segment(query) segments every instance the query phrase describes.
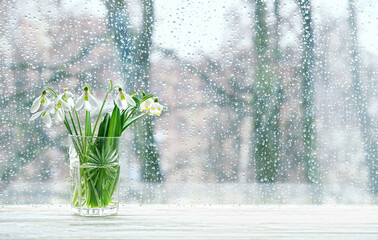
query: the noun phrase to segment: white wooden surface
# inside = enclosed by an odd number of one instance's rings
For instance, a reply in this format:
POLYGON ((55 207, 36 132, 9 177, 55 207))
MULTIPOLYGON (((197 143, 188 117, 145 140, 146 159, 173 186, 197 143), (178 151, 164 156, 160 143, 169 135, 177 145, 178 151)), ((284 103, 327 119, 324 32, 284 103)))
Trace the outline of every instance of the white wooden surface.
POLYGON ((132 205, 122 205, 118 215, 105 217, 82 217, 71 214, 69 207, 46 206, 0 206, 0 239, 137 239, 288 239, 292 240, 299 239, 366 239, 371 240, 378 239, 378 207, 368 206, 359 207, 355 206, 252 206, 245 205, 241 206, 196 206, 144 205, 140 206, 132 205))

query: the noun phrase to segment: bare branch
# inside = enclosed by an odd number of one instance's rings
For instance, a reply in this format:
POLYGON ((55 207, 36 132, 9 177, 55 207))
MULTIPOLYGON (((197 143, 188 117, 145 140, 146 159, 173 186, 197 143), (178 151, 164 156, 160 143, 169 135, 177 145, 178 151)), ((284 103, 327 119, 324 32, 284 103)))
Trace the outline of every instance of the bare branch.
POLYGON ((228 100, 232 106, 237 107, 241 107, 244 105, 249 105, 249 102, 239 98, 233 94, 228 92, 217 84, 203 71, 196 67, 192 64, 188 62, 181 59, 173 50, 161 48, 154 48, 157 50, 161 52, 166 56, 180 63, 181 64, 193 73, 198 75, 202 81, 204 83, 212 89, 216 94, 224 99, 228 100))

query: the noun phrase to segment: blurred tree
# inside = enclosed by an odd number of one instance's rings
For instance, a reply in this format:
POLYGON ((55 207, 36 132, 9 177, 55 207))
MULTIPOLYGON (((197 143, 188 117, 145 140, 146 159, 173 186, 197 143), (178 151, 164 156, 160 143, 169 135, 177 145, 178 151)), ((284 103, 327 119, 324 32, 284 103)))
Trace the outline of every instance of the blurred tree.
POLYGON ((376 197, 378 196, 378 146, 377 137, 373 135, 378 131, 374 126, 373 119, 369 115, 367 110, 368 104, 367 95, 363 88, 361 77, 361 62, 358 44, 358 34, 356 14, 355 0, 348 0, 349 14, 349 25, 350 35, 349 39, 350 43, 350 61, 352 78, 353 98, 357 112, 357 116, 362 135, 362 138, 365 150, 365 159, 369 172, 369 188, 372 194, 376 197))
MULTIPOLYGON (((0 141, 3 149, 8 149, 5 159, 0 166, 0 191, 6 188, 11 184, 14 179, 26 177, 32 181, 43 181, 48 180, 51 176, 51 172, 50 165, 52 160, 47 157, 45 151, 52 141, 59 146, 59 150, 66 150, 61 136, 52 137, 47 134, 44 126, 37 121, 33 122, 29 122, 29 109, 35 97, 41 94, 41 85, 28 84, 40 81, 45 73, 49 71, 49 77, 43 81, 46 85, 53 83, 58 85, 67 78, 73 76, 79 78, 78 74, 73 74, 67 71, 67 65, 75 63, 87 54, 87 51, 82 51, 74 57, 63 63, 62 66, 50 66, 46 64, 47 60, 38 62, 33 62, 38 60, 26 56, 25 52, 30 49, 26 48, 27 42, 24 42, 19 36, 23 25, 16 25, 8 19, 18 19, 15 3, 2 5, 2 9, 4 14, 0 20, 4 24, 1 24, 0 31, 4 33, 3 39, 9 43, 9 52, 1 52, 0 58, 5 59, 1 63, 0 81, 3 87, 3 95, 0 100, 0 110, 4 116, 2 123, 7 126, 7 130, 2 132, 0 141), (33 165, 37 174, 29 176, 25 168, 28 165, 33 165), (8 53, 11 57, 5 57, 8 53), (7 88, 13 90, 7 92, 7 88)), ((16 23, 23 22, 20 19, 16 23)))
POLYGON ((254 141, 252 149, 256 167, 256 180, 261 183, 272 183, 277 181, 279 162, 279 143, 280 131, 279 126, 280 102, 280 91, 281 87, 279 83, 279 79, 275 74, 272 67, 272 59, 270 55, 269 42, 269 32, 266 18, 267 10, 265 1, 261 0, 255 0, 255 11, 254 48, 256 55, 256 65, 255 76, 253 86, 253 101, 252 105, 253 117, 253 131, 254 141))
MULTIPOLYGON (((140 89, 150 93, 149 75, 150 71, 150 54, 152 42, 152 38, 154 19, 153 0, 141 0, 142 14, 142 24, 140 32, 131 25, 128 7, 124 0, 108 0, 105 2, 107 10, 108 27, 112 35, 116 46, 119 52, 119 56, 122 64, 121 68, 127 91, 134 91, 140 89)), ((135 150, 141 164, 141 177, 143 181, 152 182, 163 182, 163 177, 160 169, 159 160, 159 155, 155 143, 152 118, 149 118, 142 121, 138 122, 134 128, 135 150)))
POLYGON ((314 82, 315 52, 314 51, 315 46, 314 43, 314 39, 311 4, 310 0, 297 0, 302 18, 302 44, 303 50, 302 57, 301 74, 303 79, 302 82, 302 100, 303 116, 302 127, 304 151, 303 158, 305 166, 305 178, 308 183, 319 183, 320 181, 319 165, 316 153, 317 146, 316 141, 317 141, 315 121, 314 100, 315 93, 314 82))
MULTIPOLYGON (((231 143, 226 140, 231 140, 232 147, 237 156, 240 156, 241 146, 241 139, 240 128, 242 121, 245 117, 250 116, 250 112, 248 106, 252 104, 244 99, 241 95, 249 92, 250 88, 243 88, 235 79, 235 70, 230 70, 220 62, 208 57, 206 59, 206 63, 202 68, 197 66, 191 62, 183 59, 173 50, 157 47, 156 49, 171 59, 183 66, 183 71, 192 73, 202 81, 205 87, 205 92, 209 91, 216 97, 210 96, 213 98, 206 103, 215 104, 219 107, 227 111, 234 111, 233 115, 221 120, 216 116, 212 116, 212 119, 217 119, 217 121, 209 123, 206 128, 212 132, 212 138, 217 139, 221 139, 221 141, 214 143, 208 145, 207 152, 208 159, 204 165, 204 172, 210 173, 209 179, 214 175, 217 182, 234 181, 238 180, 239 162, 240 158, 236 158, 231 160, 227 157, 230 152, 226 145, 231 143), (228 82, 227 88, 214 80, 219 76, 223 76, 228 82), (215 98, 217 101, 212 102, 215 98)), ((239 56, 239 60, 244 57, 239 56)), ((245 58, 249 58, 248 54, 245 58)))
MULTIPOLYGON (((245 86, 239 81, 248 79, 250 77, 245 75, 245 79, 241 79, 230 81, 226 88, 210 77, 215 75, 211 70, 215 62, 217 62, 217 69, 223 69, 220 73, 230 79, 234 79, 235 73, 226 70, 221 61, 217 61, 213 59, 206 59, 210 66, 205 69, 200 69, 184 61, 172 51, 165 49, 158 49, 166 55, 183 64, 191 71, 199 77, 205 85, 211 89, 220 100, 215 102, 222 108, 229 107, 234 110, 237 117, 236 126, 237 130, 245 117, 250 117, 250 109, 252 110, 253 123, 252 134, 254 139, 251 150, 251 162, 255 162, 256 181, 263 183, 272 183, 278 180, 280 137, 280 114, 283 94, 282 81, 279 75, 279 60, 281 55, 279 47, 280 35, 278 28, 281 22, 281 18, 279 14, 279 0, 275 2, 276 29, 274 32, 274 46, 269 46, 269 31, 266 18, 267 11, 265 2, 261 0, 250 1, 255 8, 254 48, 256 63, 256 71, 253 85, 245 86), (252 94, 252 101, 247 101, 241 98, 242 94, 252 94), (270 56, 273 51, 274 56, 270 56), (247 108, 248 104, 251 108, 247 108)), ((219 164, 226 155, 222 144, 218 147, 215 145, 209 146, 209 156, 218 166, 213 168, 217 173, 218 178, 224 179, 226 171, 223 164, 219 164)), ((234 143, 236 148, 240 148, 240 141, 239 137, 234 143)), ((215 134, 222 135, 219 128, 215 134)), ((239 61, 242 58, 238 56, 239 61)), ((240 133, 236 134, 240 137, 240 133)))
POLYGON ((280 0, 274 0, 274 8, 275 24, 273 33, 274 35, 274 46, 273 55, 275 64, 276 64, 275 69, 276 71, 278 67, 281 59, 282 57, 282 53, 280 48, 281 30, 282 17, 280 13, 280 0))

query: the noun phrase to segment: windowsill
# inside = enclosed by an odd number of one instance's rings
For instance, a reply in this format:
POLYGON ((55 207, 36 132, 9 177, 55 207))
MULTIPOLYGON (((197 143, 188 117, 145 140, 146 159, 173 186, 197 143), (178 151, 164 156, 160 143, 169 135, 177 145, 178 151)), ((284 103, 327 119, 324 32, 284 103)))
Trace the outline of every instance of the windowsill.
POLYGON ((208 206, 150 205, 120 205, 119 215, 103 217, 81 217, 72 214, 68 206, 52 206, 46 205, 36 206, 14 205, 3 205, 1 209, 0 230, 0 239, 71 239, 75 238, 96 239, 214 239, 252 239, 259 238, 270 239, 275 238, 288 239, 372 239, 378 236, 377 220, 378 212, 378 206, 332 206, 324 205, 320 206, 304 205, 297 206, 293 205, 288 206, 282 205, 243 205, 239 206, 223 205, 208 206))

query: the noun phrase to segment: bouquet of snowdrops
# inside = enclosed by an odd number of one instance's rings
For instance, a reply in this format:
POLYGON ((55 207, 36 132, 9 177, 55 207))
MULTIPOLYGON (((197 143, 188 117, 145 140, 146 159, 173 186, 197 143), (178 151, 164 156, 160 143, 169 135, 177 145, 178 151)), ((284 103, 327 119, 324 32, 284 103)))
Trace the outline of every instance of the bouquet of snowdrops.
POLYGON ((52 119, 55 118, 58 123, 63 122, 68 132, 71 136, 74 154, 77 160, 74 165, 78 167, 78 180, 73 189, 72 206, 80 207, 85 206, 91 208, 104 208, 110 204, 119 179, 120 169, 118 160, 119 156, 118 150, 119 144, 119 140, 123 132, 132 124, 145 115, 160 115, 163 108, 158 101, 158 97, 152 94, 146 94, 142 91, 138 91, 130 95, 126 94, 119 86, 114 86, 112 81, 110 81, 110 88, 106 94, 101 106, 98 101, 91 93, 90 87, 86 85, 82 94, 75 100, 73 93, 65 89, 62 93, 58 94, 53 89, 46 87, 40 96, 35 99, 30 109, 32 114, 31 121, 41 117, 46 126, 50 127, 53 123, 52 119), (104 107, 108 97, 114 90, 118 90, 117 96, 114 100, 114 106, 111 112, 103 113, 104 107), (98 110, 100 108, 98 115, 92 128, 92 123, 91 114, 98 110), (85 110, 85 115, 80 118, 79 110, 85 110), (49 92, 52 95, 53 101, 47 95, 49 92))

